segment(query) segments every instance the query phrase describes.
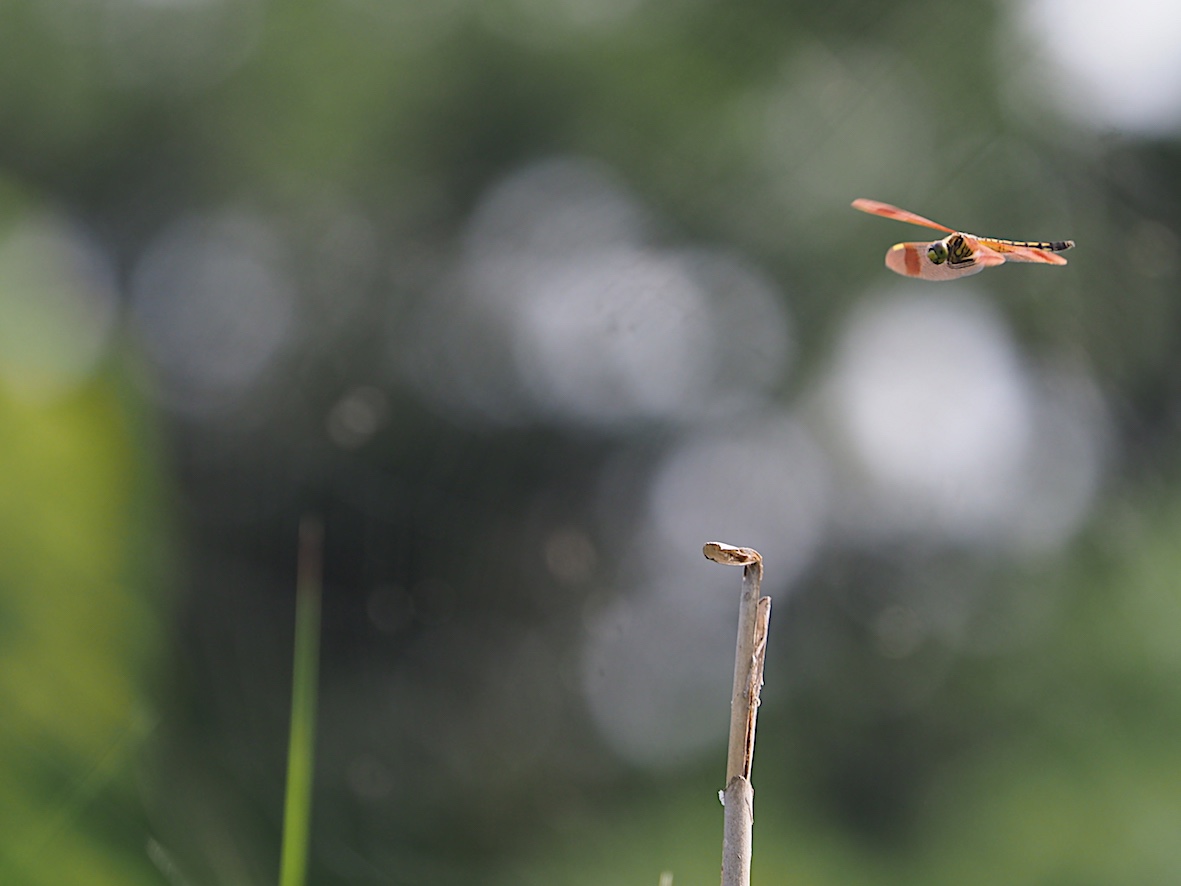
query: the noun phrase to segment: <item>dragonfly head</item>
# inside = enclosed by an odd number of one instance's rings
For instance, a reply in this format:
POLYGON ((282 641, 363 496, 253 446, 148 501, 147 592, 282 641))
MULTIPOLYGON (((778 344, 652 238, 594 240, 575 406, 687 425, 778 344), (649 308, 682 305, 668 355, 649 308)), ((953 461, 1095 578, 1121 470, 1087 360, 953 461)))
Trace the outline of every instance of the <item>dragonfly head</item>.
POLYGON ((928 257, 933 264, 940 265, 947 261, 949 256, 949 251, 945 242, 941 240, 932 243, 927 251, 928 257))

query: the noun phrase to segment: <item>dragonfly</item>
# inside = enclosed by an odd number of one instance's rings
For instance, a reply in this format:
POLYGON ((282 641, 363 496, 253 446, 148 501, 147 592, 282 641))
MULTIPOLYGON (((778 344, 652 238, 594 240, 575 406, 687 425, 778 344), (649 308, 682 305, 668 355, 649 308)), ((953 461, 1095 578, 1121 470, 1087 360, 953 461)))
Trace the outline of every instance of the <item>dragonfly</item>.
POLYGON ((978 273, 986 268, 1010 262, 1025 262, 1058 265, 1067 265, 1066 259, 1057 254, 1075 246, 1074 241, 1020 241, 983 237, 955 230, 914 213, 883 202, 860 198, 852 202, 853 208, 868 213, 946 232, 948 236, 933 242, 905 242, 894 244, 886 254, 885 263, 889 269, 903 276, 936 281, 950 280, 978 273))

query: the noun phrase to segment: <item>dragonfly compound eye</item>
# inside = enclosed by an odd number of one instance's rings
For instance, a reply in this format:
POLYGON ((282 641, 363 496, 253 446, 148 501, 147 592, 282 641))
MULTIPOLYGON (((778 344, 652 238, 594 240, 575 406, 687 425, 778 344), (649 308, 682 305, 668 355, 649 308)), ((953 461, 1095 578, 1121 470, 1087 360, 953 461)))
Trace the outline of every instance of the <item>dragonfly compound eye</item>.
POLYGON ((947 261, 949 255, 947 245, 942 241, 937 241, 932 243, 928 250, 928 256, 931 262, 935 264, 942 264, 947 261))

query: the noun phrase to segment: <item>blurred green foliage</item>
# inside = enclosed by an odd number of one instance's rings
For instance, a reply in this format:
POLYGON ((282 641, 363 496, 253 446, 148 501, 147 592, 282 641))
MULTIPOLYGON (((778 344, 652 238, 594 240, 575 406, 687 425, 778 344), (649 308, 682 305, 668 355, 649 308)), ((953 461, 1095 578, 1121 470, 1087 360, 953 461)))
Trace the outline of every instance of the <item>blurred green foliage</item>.
POLYGON ((148 700, 151 669, 160 652, 159 568, 164 540, 158 532, 160 513, 150 441, 142 426, 143 418, 112 373, 107 373, 54 403, 27 402, 7 392, 0 396, 0 459, 6 467, 0 505, 0 705, 4 712, 0 734, 0 833, 0 875, 6 882, 124 884, 158 882, 145 858, 145 816, 135 790, 135 766, 156 719, 148 700))
MULTIPOLYGON (((542 2, 13 0, 0 11, 0 335, 0 883, 265 883, 276 877, 288 708, 296 520, 309 508, 326 516, 325 632, 310 881, 328 883, 654 884, 669 869, 679 885, 713 881, 719 863, 722 750, 641 765, 606 738, 586 697, 583 650, 598 618, 660 583, 624 553, 655 509, 642 490, 687 430, 675 421, 593 422, 539 407, 521 355, 494 338, 522 319, 461 314, 463 287, 493 274, 478 262, 480 220, 507 179, 553 157, 571 159, 596 189, 626 196, 646 239, 621 262, 666 269, 700 246, 750 269, 791 319, 795 368, 742 396, 799 417, 841 481, 856 477, 823 420, 827 375, 855 310, 895 294, 880 261, 889 243, 915 233, 850 211, 852 197, 876 197, 989 236, 1075 238, 1068 269, 1000 268, 969 291, 992 306, 1023 371, 1066 367, 1093 385, 1108 424, 1098 492, 1075 535, 1041 549, 919 534, 848 540, 848 514, 820 516, 825 538, 796 577, 777 588, 756 764, 755 881, 801 885, 1172 883, 1178 874, 1181 581, 1181 248, 1181 155, 1175 135, 1093 130, 1055 109, 1054 84, 1031 84, 1027 66, 1040 50, 1014 22, 1019 3, 542 2), (525 393, 497 400, 510 373, 525 393)), ((562 220, 518 228, 510 211, 494 235, 543 240, 562 220)), ((610 345, 651 328, 605 310, 610 345)), ((725 719, 725 700, 703 690, 686 703, 725 719)), ((701 318, 668 311, 674 331, 701 318)), ((603 364, 632 355, 599 346, 603 364)), ((1066 446, 1040 472, 1071 460, 1066 446)))

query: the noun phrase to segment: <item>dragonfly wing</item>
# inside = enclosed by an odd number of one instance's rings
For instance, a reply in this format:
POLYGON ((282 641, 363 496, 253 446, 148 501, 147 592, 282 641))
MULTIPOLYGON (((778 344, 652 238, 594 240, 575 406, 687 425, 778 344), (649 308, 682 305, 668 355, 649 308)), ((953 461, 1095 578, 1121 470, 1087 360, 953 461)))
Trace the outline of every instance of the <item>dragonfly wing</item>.
POLYGON ((916 214, 892 205, 878 201, 862 198, 858 198, 851 204, 853 208, 872 214, 949 233, 955 233, 952 229, 916 214))
POLYGON ((980 248, 979 244, 969 241, 975 247, 972 262, 955 265, 949 262, 937 264, 931 261, 928 252, 931 244, 927 242, 908 242, 895 244, 886 254, 885 263, 888 268, 896 273, 908 277, 936 281, 952 280, 978 273, 986 268, 1002 264, 1006 261, 1005 256, 986 248, 980 248))
POLYGON ((1001 254, 1006 261, 1017 262, 1043 263, 1053 265, 1066 265, 1068 260, 1054 252, 1040 248, 1021 246, 1001 241, 993 241, 983 237, 977 241, 988 250, 1001 254))

